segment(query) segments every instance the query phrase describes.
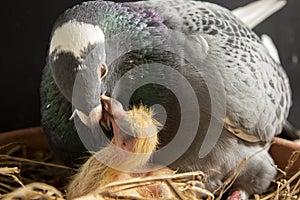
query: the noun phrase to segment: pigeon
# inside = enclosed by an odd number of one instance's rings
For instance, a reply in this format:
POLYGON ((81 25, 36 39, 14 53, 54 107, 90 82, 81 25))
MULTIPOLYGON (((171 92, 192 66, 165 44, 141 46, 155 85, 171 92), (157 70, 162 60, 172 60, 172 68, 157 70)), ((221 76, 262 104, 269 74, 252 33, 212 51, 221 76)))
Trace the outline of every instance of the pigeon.
POLYGON ((276 174, 273 161, 265 146, 280 132, 287 118, 291 102, 291 93, 288 78, 283 68, 272 56, 261 40, 251 29, 255 24, 250 24, 239 12, 234 13, 222 7, 212 3, 188 0, 156 0, 131 3, 118 3, 97 0, 85 2, 67 10, 57 19, 52 31, 48 57, 41 84, 42 122, 49 142, 57 156, 69 164, 89 151, 96 152, 114 136, 113 121, 103 110, 100 96, 105 94, 121 104, 129 107, 140 104, 157 108, 156 112, 166 113, 158 120, 164 125, 159 134, 159 150, 154 155, 153 162, 161 163, 179 171, 194 171, 201 170, 207 173, 206 189, 216 191, 245 158, 250 158, 242 169, 235 181, 228 199, 246 199, 253 194, 265 192, 276 174))

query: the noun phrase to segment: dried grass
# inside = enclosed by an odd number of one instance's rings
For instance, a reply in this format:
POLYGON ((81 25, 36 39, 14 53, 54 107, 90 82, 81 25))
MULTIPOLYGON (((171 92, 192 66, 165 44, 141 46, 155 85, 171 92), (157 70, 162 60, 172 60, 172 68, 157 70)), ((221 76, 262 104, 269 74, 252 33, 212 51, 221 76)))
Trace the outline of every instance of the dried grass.
POLYGON ((71 168, 55 163, 53 155, 49 152, 37 151, 33 153, 28 154, 28 147, 22 144, 18 143, 11 143, 0 147, 0 194, 6 194, 11 192, 25 185, 35 182, 41 182, 46 184, 51 185, 58 189, 63 191, 64 187, 68 180, 67 181, 66 177, 71 175, 75 171, 71 168))
POLYGON ((203 199, 199 197, 204 195, 204 194, 213 198, 213 194, 207 190, 203 188, 203 183, 205 175, 199 171, 197 172, 179 173, 179 174, 159 176, 153 176, 145 178, 134 178, 129 180, 123 181, 114 182, 102 188, 100 188, 92 193, 83 197, 76 199, 79 200, 84 200, 93 197, 96 199, 133 199, 144 200, 149 199, 149 197, 145 198, 139 197, 134 196, 118 195, 117 194, 123 191, 140 188, 146 186, 154 185, 158 184, 163 185, 169 187, 170 190, 173 196, 168 199, 192 200, 193 199, 203 199))
MULTIPOLYGON (((39 152, 36 153, 40 156, 33 158, 26 157, 26 149, 18 144, 9 144, 4 147, 9 150, 0 156, 0 194, 0 199, 9 199, 22 197, 22 199, 36 199, 63 200, 64 186, 68 180, 67 177, 73 169, 59 164, 53 163, 53 156, 39 152), (13 156, 17 153, 23 156, 13 156), (56 181, 61 182, 58 185, 56 181)), ((212 192, 206 190, 203 186, 205 182, 205 174, 199 171, 195 172, 181 173, 177 173, 173 175, 154 176, 143 178, 134 178, 129 180, 116 182, 107 185, 103 188, 100 188, 92 193, 77 199, 82 200, 93 199, 97 200, 118 199, 129 199, 133 200, 150 199, 132 196, 120 195, 120 192, 140 187, 159 184, 169 188, 172 194, 172 199, 186 200, 201 199, 221 199, 231 186, 243 167, 253 157, 245 158, 235 170, 233 174, 216 190, 212 192)), ((297 150, 291 156, 288 166, 284 169, 278 169, 279 174, 272 184, 268 191, 262 195, 254 195, 251 199, 260 200, 281 200, 285 199, 290 200, 300 200, 300 170, 291 175, 288 175, 289 170, 300 154, 297 150)))

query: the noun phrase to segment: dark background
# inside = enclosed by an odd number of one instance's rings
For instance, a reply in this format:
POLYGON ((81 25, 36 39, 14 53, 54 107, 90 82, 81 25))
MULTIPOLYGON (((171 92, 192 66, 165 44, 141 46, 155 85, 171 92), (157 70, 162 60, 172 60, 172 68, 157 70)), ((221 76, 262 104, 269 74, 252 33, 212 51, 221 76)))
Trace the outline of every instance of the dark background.
MULTIPOLYGON (((1 2, 1 35, 0 95, 0 132, 40 125, 40 113, 39 84, 41 79, 42 69, 45 63, 52 24, 61 12, 77 3, 82 2, 81 0, 37 0, 17 1, 5 0, 1 2)), ((300 0, 288 0, 288 5, 265 21, 260 25, 254 29, 257 34, 265 33, 271 36, 279 50, 282 62, 291 80, 292 89, 294 94, 293 99, 294 103, 289 118, 292 124, 300 128, 300 85, 300 65, 298 61, 300 54, 300 17, 299 13, 300 4, 300 0)), ((249 3, 252 0, 211 0, 211 1, 232 9, 249 3)))

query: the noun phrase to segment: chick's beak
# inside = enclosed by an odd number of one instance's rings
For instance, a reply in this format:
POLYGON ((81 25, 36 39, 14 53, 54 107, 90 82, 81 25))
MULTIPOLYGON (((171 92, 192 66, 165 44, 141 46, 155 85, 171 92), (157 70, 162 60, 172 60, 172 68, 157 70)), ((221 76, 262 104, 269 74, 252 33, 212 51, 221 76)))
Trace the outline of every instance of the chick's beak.
POLYGON ((118 101, 112 98, 102 94, 101 98, 102 106, 103 106, 102 117, 100 122, 103 127, 108 131, 112 132, 114 136, 113 135, 112 143, 125 150, 130 151, 131 151, 133 143, 132 138, 133 140, 133 137, 125 133, 129 133, 128 130, 129 125, 126 124, 126 120, 125 120, 128 115, 126 111, 123 108, 122 104, 118 101), (122 124, 122 130, 121 132, 120 124, 122 124), (126 130, 124 132, 124 126, 126 130))
POLYGON ((126 112, 124 111, 122 106, 121 103, 114 99, 103 94, 102 96, 101 94, 101 101, 103 109, 102 112, 102 117, 100 122, 102 126, 104 126, 106 130, 110 131, 114 130, 115 132, 117 129, 117 127, 116 120, 121 119, 123 115, 124 117, 126 114, 126 112))

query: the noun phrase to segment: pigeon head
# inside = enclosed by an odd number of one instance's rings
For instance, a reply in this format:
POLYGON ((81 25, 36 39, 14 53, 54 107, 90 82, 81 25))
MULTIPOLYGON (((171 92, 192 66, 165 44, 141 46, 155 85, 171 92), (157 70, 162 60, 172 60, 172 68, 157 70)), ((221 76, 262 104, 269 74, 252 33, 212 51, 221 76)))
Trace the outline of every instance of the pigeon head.
MULTIPOLYGON (((150 35, 159 33, 161 29, 157 28, 162 25, 160 18, 153 12, 142 8, 138 6, 101 1, 95 1, 91 2, 85 2, 65 11, 57 20, 53 28, 50 46, 48 62, 55 82, 60 91, 76 110, 80 111, 82 117, 90 115, 92 111, 101 111, 101 95, 107 90, 110 95, 113 85, 121 75, 126 72, 111 67, 107 67, 107 61, 110 65, 112 56, 118 49, 106 49, 108 40, 115 36, 118 41, 114 41, 113 47, 123 44, 126 39, 122 37, 116 37, 119 33, 132 42, 129 46, 134 46, 133 42, 140 43, 139 47, 143 47, 144 51, 153 47, 153 40, 146 39, 150 35), (106 80, 101 81, 106 75, 109 70, 114 71, 113 76, 109 76, 106 80), (106 85, 111 85, 110 89, 106 85)), ((87 125, 88 121, 84 122, 84 117, 79 118, 87 125)), ((156 36, 156 42, 161 40, 156 36)))
POLYGON ((58 87, 67 100, 71 102, 76 109, 78 109, 87 114, 95 107, 100 104, 100 94, 101 96, 100 83, 101 77, 103 77, 107 70, 105 62, 104 34, 100 27, 84 22, 79 22, 75 19, 64 22, 54 30, 52 37, 50 46, 49 59, 52 75, 58 87))
POLYGON ((159 36, 160 32, 166 28, 162 23, 162 19, 152 10, 145 9, 137 5, 125 4, 120 4, 112 2, 100 1, 92 1, 90 2, 85 2, 67 10, 59 17, 54 25, 51 38, 49 56, 49 60, 53 76, 56 83, 61 91, 70 102, 71 99, 73 86, 78 72, 85 72, 96 77, 87 77, 92 79, 82 83, 86 84, 100 78, 103 71, 103 65, 106 61, 106 56, 109 57, 108 62, 114 62, 109 58, 124 46, 139 46, 137 47, 127 47, 126 51, 131 51, 137 48, 147 51, 151 51, 156 46, 163 42, 159 36), (113 49, 106 49, 108 40, 112 43, 112 39, 115 44, 109 44, 113 49))

